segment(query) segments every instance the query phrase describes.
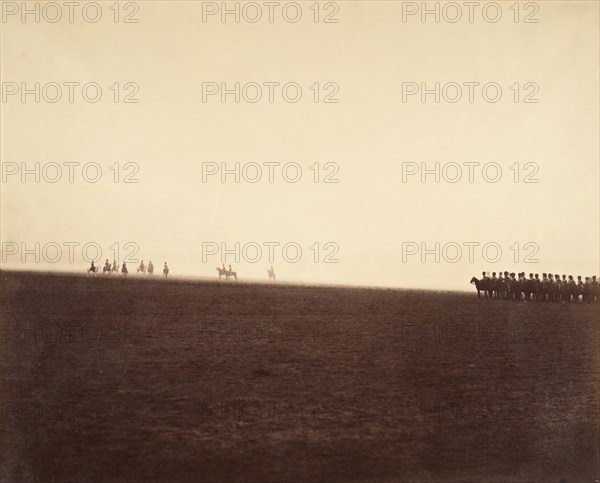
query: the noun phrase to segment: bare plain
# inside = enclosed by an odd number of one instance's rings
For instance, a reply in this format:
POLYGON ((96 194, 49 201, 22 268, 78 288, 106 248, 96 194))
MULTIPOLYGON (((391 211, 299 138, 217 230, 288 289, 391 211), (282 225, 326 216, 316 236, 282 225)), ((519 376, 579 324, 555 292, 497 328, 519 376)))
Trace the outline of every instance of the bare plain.
POLYGON ((598 305, 523 303, 478 299, 475 293, 465 293, 178 280, 1 272, 1 481, 553 481, 580 482, 597 480, 600 474, 599 387, 600 370, 598 305))

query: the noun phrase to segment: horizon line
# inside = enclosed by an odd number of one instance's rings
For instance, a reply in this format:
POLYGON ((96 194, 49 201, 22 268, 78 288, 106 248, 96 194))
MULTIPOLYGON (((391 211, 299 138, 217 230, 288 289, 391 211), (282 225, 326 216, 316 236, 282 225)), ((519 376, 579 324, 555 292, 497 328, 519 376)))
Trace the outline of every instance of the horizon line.
POLYGON ((106 275, 100 273, 93 277, 77 271, 49 270, 23 269, 4 268, 0 267, 0 275, 4 273, 20 273, 40 275, 65 276, 69 276, 87 278, 98 278, 118 280, 130 279, 167 282, 171 281, 182 282, 198 282, 232 284, 252 284, 272 286, 284 285, 289 286, 307 286, 320 287, 343 288, 353 289, 357 288, 381 290, 428 291, 429 292, 450 292, 471 293, 471 290, 463 289, 414 287, 381 285, 371 285, 304 281, 292 281, 279 280, 275 282, 271 282, 267 280, 252 278, 230 281, 218 280, 220 279, 205 276, 183 275, 170 275, 165 279, 162 274, 152 275, 142 275, 131 273, 124 277, 120 274, 115 275, 106 275))

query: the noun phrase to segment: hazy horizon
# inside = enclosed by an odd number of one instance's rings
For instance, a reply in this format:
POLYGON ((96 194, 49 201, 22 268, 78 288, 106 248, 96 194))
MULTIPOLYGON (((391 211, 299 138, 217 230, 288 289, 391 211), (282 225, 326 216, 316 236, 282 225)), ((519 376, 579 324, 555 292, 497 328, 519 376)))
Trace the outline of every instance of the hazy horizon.
POLYGON ((173 276, 216 276, 215 266, 231 264, 241 279, 263 279, 272 264, 280 281, 371 286, 470 290, 468 280, 484 271, 600 275, 599 128, 599 35, 597 2, 544 2, 537 15, 538 23, 514 23, 508 8, 499 23, 422 23, 412 17, 402 23, 402 2, 340 2, 337 23, 314 23, 307 8, 300 23, 223 23, 213 16, 202 22, 202 2, 139 2, 138 24, 108 22, 109 10, 101 22, 19 22, 10 17, 2 28, 1 71, 4 87, 0 130, 3 170, 1 235, 2 247, 54 243, 63 248, 60 262, 35 261, 30 254, 24 264, 17 252, 2 267, 84 272, 88 266, 80 250, 87 243, 96 243, 103 250, 96 265, 125 257, 127 242, 140 248, 132 258, 153 261, 159 275, 166 260, 173 276), (502 98, 494 104, 483 100, 479 88, 472 103, 464 97, 457 103, 408 96, 403 103, 403 83, 434 84, 495 83, 502 87, 502 98), (98 82, 104 94, 98 103, 63 98, 55 103, 7 93, 16 85, 37 83, 98 82), (252 95, 253 83, 298 83, 303 95, 297 103, 286 102, 278 91, 272 104, 264 97, 255 103, 207 94, 216 85, 230 88, 239 82, 252 95), (240 260, 215 254, 203 261, 203 243, 225 243, 230 250, 240 242, 240 260), (209 174, 221 165, 243 165, 239 182, 209 174), (425 162, 427 170, 440 163, 441 180, 406 173, 425 162), (80 167, 95 162, 103 171, 97 183, 85 181, 80 167), (496 183, 485 180, 481 167, 496 162, 503 174, 496 183), (29 169, 41 162, 42 179, 5 172, 23 166, 29 169), (303 249, 297 262, 286 261, 281 249, 288 242, 303 249), (406 249, 441 247, 423 261, 419 253, 403 258, 403 242, 406 249), (293 184, 294 168, 284 174, 280 167, 293 162, 302 168, 302 179, 293 184), (49 163, 61 165, 63 175, 55 184, 46 180, 55 174, 49 163), (69 262, 65 243, 79 243, 73 262, 69 262), (278 243, 273 261, 269 261, 265 244, 278 243), (277 163, 272 184, 267 178, 267 163, 277 163), (71 184, 64 163, 77 163, 71 184), (448 182, 457 166, 463 170, 461 180, 448 182), (471 184, 466 163, 478 163, 471 184), (250 182, 256 167, 264 171, 258 183, 250 182), (251 264, 256 246, 262 247, 261 259, 251 264), (469 260, 468 245, 474 247, 474 261, 469 260), (129 94, 139 103, 123 103, 129 94), (528 94, 539 102, 523 103, 528 94), (328 95, 338 103, 323 103, 328 95), (520 99, 513 99, 515 82, 520 99), (138 183, 122 182, 128 175, 138 183), (114 103, 114 84, 120 98, 114 103))

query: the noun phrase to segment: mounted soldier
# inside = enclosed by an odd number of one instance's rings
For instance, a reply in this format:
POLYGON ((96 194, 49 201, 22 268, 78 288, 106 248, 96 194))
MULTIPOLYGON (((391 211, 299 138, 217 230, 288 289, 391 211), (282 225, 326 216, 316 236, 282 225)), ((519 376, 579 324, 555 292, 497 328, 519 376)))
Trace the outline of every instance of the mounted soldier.
POLYGON ((87 272, 88 277, 90 273, 93 273, 95 277, 96 275, 98 270, 97 267, 96 268, 93 260, 91 261, 91 265, 87 272))
POLYGON ((581 276, 577 276, 577 280, 576 297, 576 302, 580 301, 579 300, 579 296, 581 295, 582 297, 582 301, 583 303, 584 288, 584 284, 581 276))
POLYGON ((504 271, 504 277, 502 281, 502 297, 507 300, 510 296, 511 286, 511 284, 508 271, 504 271))
POLYGON ((523 277, 525 281, 524 282, 524 286, 525 300, 529 302, 532 298, 532 294, 534 290, 534 284, 533 273, 529 273, 529 279, 525 279, 525 276, 523 277))
POLYGON ((536 273, 533 282, 533 290, 534 300, 539 301, 541 298, 541 281, 539 277, 539 274, 536 273))
POLYGON ((543 301, 547 301, 547 296, 549 295, 550 291, 550 286, 547 274, 543 272, 542 277, 543 277, 540 284, 540 290, 542 298, 543 301))

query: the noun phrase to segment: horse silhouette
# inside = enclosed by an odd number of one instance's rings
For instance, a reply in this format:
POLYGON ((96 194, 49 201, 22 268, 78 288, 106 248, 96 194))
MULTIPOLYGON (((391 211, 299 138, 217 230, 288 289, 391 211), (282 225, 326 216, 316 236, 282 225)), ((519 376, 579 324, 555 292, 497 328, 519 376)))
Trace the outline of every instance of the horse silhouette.
POLYGON ((268 277, 270 281, 272 278, 274 283, 276 280, 276 275, 274 270, 272 269, 268 269, 267 271, 268 273, 268 277))
POLYGON ((237 274, 235 271, 231 271, 217 267, 216 270, 218 271, 219 275, 219 279, 220 281, 222 276, 226 276, 225 277, 227 281, 232 275, 237 281, 237 274))
POLYGON ((482 290, 486 299, 490 295, 491 289, 490 285, 491 279, 484 279, 480 280, 475 277, 471 278, 470 283, 475 285, 477 290, 478 296, 480 299, 482 290))

